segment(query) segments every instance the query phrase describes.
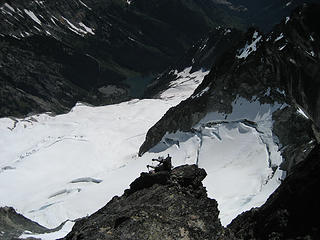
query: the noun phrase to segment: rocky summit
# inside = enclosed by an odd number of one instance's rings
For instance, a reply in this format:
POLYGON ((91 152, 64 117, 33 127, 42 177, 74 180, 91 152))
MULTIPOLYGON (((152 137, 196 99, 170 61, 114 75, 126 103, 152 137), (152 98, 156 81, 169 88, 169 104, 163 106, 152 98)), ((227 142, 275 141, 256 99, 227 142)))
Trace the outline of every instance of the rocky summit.
POLYGON ((91 240, 106 239, 141 240, 146 239, 153 240, 164 239, 186 240, 197 239, 209 240, 220 239, 232 239, 228 231, 222 227, 218 218, 219 212, 216 201, 207 197, 207 193, 201 182, 206 176, 205 170, 199 168, 195 165, 186 165, 175 168, 171 171, 162 171, 155 173, 142 173, 140 177, 133 182, 123 196, 119 197, 115 197, 104 207, 92 215, 77 222, 74 227, 71 233, 66 236, 65 240, 86 239, 91 240))

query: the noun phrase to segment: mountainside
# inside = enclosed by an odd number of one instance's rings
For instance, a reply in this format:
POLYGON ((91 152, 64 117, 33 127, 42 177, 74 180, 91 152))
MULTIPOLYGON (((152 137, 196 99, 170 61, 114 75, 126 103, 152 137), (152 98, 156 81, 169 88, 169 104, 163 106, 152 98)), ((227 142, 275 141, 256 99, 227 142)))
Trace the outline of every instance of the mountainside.
MULTIPOLYGON (((257 2, 197 0, 183 0, 159 1, 135 0, 131 1, 119 0, 79 0, 65 1, 6 0, 0 3, 0 81, 1 103, 0 116, 23 116, 30 113, 51 111, 57 113, 66 112, 78 101, 99 105, 120 102, 132 97, 141 97, 146 86, 160 73, 175 63, 195 43, 206 36, 211 30, 219 26, 243 29, 254 24, 260 27, 270 26, 289 13, 300 1, 283 2, 279 3, 264 1, 257 2)), ((213 31, 215 38, 219 38, 220 34, 213 31)))
POLYGON ((174 81, 179 77, 178 74, 179 73, 187 68, 190 68, 190 73, 192 73, 200 70, 205 71, 209 71, 212 67, 214 62, 226 51, 232 46, 237 43, 243 37, 244 33, 239 30, 229 28, 217 27, 211 31, 209 35, 195 43, 176 63, 171 65, 167 70, 162 73, 153 81, 148 86, 144 93, 144 97, 156 98, 164 91, 170 87, 170 83, 174 81))
POLYGON ((273 137, 273 142, 277 143, 287 164, 284 169, 289 170, 292 163, 291 159, 297 155, 303 159, 310 150, 317 134, 316 126, 320 126, 319 119, 319 32, 315 25, 319 20, 317 14, 319 10, 317 4, 312 7, 304 7, 295 11, 292 16, 288 17, 269 34, 265 35, 254 29, 249 30, 244 39, 221 57, 214 65, 210 73, 191 97, 176 107, 169 110, 157 124, 149 130, 146 140, 140 149, 140 155, 156 146, 161 140, 166 138, 166 133, 172 133, 177 131, 192 132, 192 129, 198 129, 207 124, 216 124, 233 121, 250 120, 261 132, 265 131, 266 123, 270 125, 272 132, 268 133, 273 137), (308 116, 304 114, 300 106, 307 112, 308 116), (265 114, 270 114, 270 120, 265 114))
MULTIPOLYGON (((33 114, 26 117, 0 117, 0 207, 0 238, 45 239, 52 240, 66 236, 66 239, 253 239, 318 239, 320 233, 317 219, 319 214, 317 191, 319 182, 320 102, 320 4, 304 4, 287 16, 267 34, 252 26, 245 34, 233 26, 242 27, 265 17, 266 11, 279 17, 299 1, 235 1, 189 0, 141 0, 31 1, 13 0, 0 3, 0 81, 1 105, 0 116, 14 115, 19 116, 34 112, 51 111, 55 113, 70 112, 58 115, 49 113, 33 114), (172 156, 173 170, 150 171, 150 164, 156 169, 155 161, 172 156), (146 84, 161 72, 144 94, 153 99, 138 99, 123 101, 134 96, 141 96, 146 84), (79 101, 110 105, 95 107, 79 101), (250 18, 255 11, 261 15, 250 18)), ((259 24, 267 26, 267 19, 259 24)))
POLYGON ((319 0, 262 0, 258 1, 250 0, 212 0, 216 3, 221 5, 233 12, 235 16, 240 16, 247 24, 257 26, 262 30, 266 32, 270 31, 274 25, 278 23, 280 19, 285 17, 289 15, 291 11, 304 3, 319 3, 319 0))
POLYGON ((220 25, 227 25, 236 26, 241 20, 231 16, 225 11, 215 5, 211 0, 177 1, 162 1, 156 4, 149 1, 139 0, 129 2, 122 0, 111 0, 103 1, 89 0, 81 1, 76 0, 68 1, 64 0, 54 1, 13 0, 2 2, 0 14, 0 80, 1 102, 10 104, 1 104, 0 116, 14 115, 19 116, 34 112, 44 112, 49 111, 60 113, 69 110, 78 100, 97 105, 113 103, 123 101, 132 96, 137 97, 141 96, 145 85, 157 74, 173 63, 196 41, 208 32, 213 27, 220 25))

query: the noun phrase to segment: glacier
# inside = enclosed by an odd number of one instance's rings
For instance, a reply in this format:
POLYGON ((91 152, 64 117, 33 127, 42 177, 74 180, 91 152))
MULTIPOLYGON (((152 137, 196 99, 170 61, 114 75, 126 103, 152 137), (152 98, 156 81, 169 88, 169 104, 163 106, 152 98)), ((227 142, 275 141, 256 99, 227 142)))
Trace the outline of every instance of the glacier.
MULTIPOLYGON (((279 186, 284 173, 274 167, 279 165, 282 160, 270 128, 272 127, 270 118, 273 107, 253 105, 264 112, 251 111, 255 120, 260 119, 260 125, 252 126, 241 117, 230 117, 223 123, 220 118, 227 119, 214 113, 209 114, 190 132, 167 133, 162 142, 139 158, 138 151, 145 138, 147 132, 165 113, 168 109, 189 98, 208 72, 201 70, 190 74, 191 67, 179 73, 176 70, 177 80, 171 83, 169 89, 161 93, 159 99, 136 99, 118 104, 99 107, 94 107, 79 103, 67 114, 53 116, 49 113, 30 116, 23 119, 11 118, 0 118, 0 206, 13 206, 16 211, 46 227, 53 228, 65 223, 60 233, 49 233, 41 236, 26 232, 21 237, 39 237, 43 239, 54 239, 58 236, 62 237, 70 231, 76 219, 92 214, 102 207, 116 195, 120 195, 142 171, 147 171, 146 165, 151 164, 151 159, 170 154, 173 160, 173 165, 196 164, 206 169, 208 175, 204 182, 209 196, 216 199, 219 204, 221 222, 226 225, 241 212, 263 204, 271 193, 279 186)), ((239 98, 238 105, 251 107, 239 98)))

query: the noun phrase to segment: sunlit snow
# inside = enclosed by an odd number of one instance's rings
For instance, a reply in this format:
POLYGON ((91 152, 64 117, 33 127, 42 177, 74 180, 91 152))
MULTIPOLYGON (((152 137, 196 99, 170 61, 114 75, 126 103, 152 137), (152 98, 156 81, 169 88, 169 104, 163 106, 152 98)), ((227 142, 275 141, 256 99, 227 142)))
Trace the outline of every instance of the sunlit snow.
MULTIPOLYGON (((173 166, 197 163, 206 169, 208 175, 204 182, 210 197, 218 199, 221 220, 224 225, 228 223, 238 214, 253 207, 261 205, 278 186, 283 173, 275 168, 282 160, 271 131, 272 125, 271 113, 281 105, 262 105, 239 98, 234 103, 234 113, 227 116, 215 113, 209 113, 195 126, 193 134, 182 132, 167 134, 161 143, 140 158, 137 154, 149 128, 159 120, 169 108, 190 96, 208 72, 200 71, 190 74, 191 67, 181 72, 175 72, 178 77, 158 99, 133 100, 118 104, 100 107, 91 107, 79 103, 67 114, 52 116, 45 114, 28 117, 24 119, 4 118, 0 119, 0 206, 12 206, 20 213, 44 226, 51 228, 56 227, 67 220, 73 220, 93 213, 103 206, 115 195, 122 195, 124 190, 143 171, 147 171, 146 165, 150 163, 152 158, 169 154, 173 157, 173 166), (257 123, 255 127, 242 121, 244 117, 257 123)), ((68 222, 61 231, 45 235, 37 235, 44 239, 54 239, 58 236, 62 237, 71 229, 73 222, 68 222)))
POLYGON ((187 133, 183 132, 171 133, 167 133, 159 144, 154 147, 150 152, 144 155, 159 154, 164 155, 169 154, 173 156, 178 164, 189 163, 198 163, 199 166, 205 168, 208 174, 204 181, 209 196, 217 200, 220 212, 219 216, 223 225, 229 224, 233 218, 242 212, 262 205, 274 190, 279 186, 281 181, 286 174, 278 168, 282 161, 276 138, 272 132, 272 113, 286 105, 276 104, 272 105, 268 104, 261 104, 257 101, 251 101, 238 97, 233 103, 233 110, 232 114, 227 115, 215 112, 208 113, 198 124, 194 126, 194 131, 187 133), (257 125, 251 126, 251 121, 257 125))

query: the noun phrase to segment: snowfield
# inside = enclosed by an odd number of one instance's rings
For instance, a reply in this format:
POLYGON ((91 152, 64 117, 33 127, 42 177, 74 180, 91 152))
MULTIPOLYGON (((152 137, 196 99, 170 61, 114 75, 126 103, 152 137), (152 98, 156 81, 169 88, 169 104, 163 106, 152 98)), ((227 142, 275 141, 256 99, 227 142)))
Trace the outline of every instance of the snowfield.
POLYGON ((138 157, 138 151, 145 138, 147 132, 164 114, 168 109, 190 96, 208 72, 199 71, 190 75, 190 67, 181 73, 177 73, 178 78, 167 91, 163 92, 160 99, 134 100, 118 104, 100 107, 92 107, 78 103, 68 114, 53 116, 46 114, 37 115, 23 119, 4 118, 0 120, 0 206, 12 206, 20 213, 46 227, 53 228, 67 221, 60 232, 38 235, 26 233, 20 237, 26 238, 31 236, 43 239, 54 239, 65 236, 72 228, 73 220, 92 214, 107 203, 114 195, 120 195, 142 171, 147 171, 146 165, 152 163, 150 159, 171 154, 174 166, 197 163, 207 171, 208 175, 204 182, 210 197, 217 199, 219 205, 221 222, 225 225, 241 212, 263 204, 267 198, 278 186, 283 173, 279 170, 273 171, 271 167, 278 166, 282 161, 271 132, 272 123, 270 117, 274 108, 281 106, 260 106, 255 103, 254 108, 249 104, 241 103, 251 109, 252 119, 260 123, 255 127, 243 121, 243 117, 230 117, 226 123, 214 122, 226 116, 219 116, 214 113, 208 115, 196 127, 193 133, 180 132, 167 134, 160 143, 142 157, 138 157))

